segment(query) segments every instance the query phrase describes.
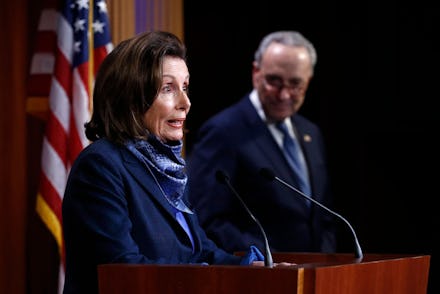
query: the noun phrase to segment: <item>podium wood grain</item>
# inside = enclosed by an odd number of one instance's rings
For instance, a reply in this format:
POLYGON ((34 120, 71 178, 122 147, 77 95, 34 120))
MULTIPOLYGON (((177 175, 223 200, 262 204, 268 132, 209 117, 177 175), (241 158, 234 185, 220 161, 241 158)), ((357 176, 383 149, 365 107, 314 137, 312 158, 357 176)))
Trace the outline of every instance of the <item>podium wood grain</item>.
POLYGON ((132 294, 143 293, 180 293, 197 294, 201 293, 224 294, 253 293, 258 294, 268 293, 282 294, 286 293, 309 294, 426 294, 430 259, 429 255, 365 254, 362 261, 357 261, 352 254, 289 253, 274 253, 274 262, 289 261, 298 265, 287 268, 272 268, 245 266, 222 266, 184 265, 152 265, 110 264, 98 266, 100 294, 128 293, 132 294))

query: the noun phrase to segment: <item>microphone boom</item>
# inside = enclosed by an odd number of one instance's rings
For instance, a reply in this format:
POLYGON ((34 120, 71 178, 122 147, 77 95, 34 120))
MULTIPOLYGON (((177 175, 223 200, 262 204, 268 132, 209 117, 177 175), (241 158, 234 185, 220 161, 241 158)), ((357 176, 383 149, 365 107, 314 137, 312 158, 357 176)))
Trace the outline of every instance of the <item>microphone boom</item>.
POLYGON ((281 183, 290 189, 298 193, 302 197, 307 200, 317 205, 333 215, 337 216, 340 219, 349 227, 353 236, 355 244, 355 257, 360 260, 362 260, 363 256, 362 250, 359 243, 355 232, 351 225, 344 217, 330 209, 314 199, 308 196, 299 190, 283 180, 276 176, 270 169, 266 168, 260 169, 260 174, 269 181, 275 180, 281 183))
POLYGON ((264 241, 265 257, 264 263, 266 267, 272 268, 273 266, 273 261, 267 237, 263 227, 247 206, 246 204, 238 193, 231 184, 229 178, 223 171, 219 170, 216 173, 216 177, 217 181, 221 183, 226 185, 232 192, 240 202, 245 209, 249 215, 257 225, 259 228, 263 236, 264 241))

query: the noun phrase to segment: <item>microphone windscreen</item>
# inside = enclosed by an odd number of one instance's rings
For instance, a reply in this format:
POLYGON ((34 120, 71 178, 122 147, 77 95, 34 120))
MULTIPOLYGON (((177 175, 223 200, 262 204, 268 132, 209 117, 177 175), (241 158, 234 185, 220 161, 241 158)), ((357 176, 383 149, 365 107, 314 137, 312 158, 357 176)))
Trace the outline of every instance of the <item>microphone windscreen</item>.
POLYGON ((219 183, 225 184, 228 179, 229 181, 229 178, 224 171, 220 170, 217 170, 215 176, 216 174, 216 178, 219 183))
POLYGON ((268 168, 261 168, 259 173, 265 178, 270 181, 273 181, 275 178, 275 176, 273 172, 268 168))

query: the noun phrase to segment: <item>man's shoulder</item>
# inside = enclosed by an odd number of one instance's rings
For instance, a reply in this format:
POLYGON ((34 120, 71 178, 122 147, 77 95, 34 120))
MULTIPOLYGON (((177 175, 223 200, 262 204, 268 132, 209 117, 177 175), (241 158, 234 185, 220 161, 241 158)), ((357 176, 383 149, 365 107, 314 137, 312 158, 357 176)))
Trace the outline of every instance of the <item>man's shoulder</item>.
POLYGON ((240 122, 247 112, 252 107, 247 95, 239 100, 231 104, 220 110, 212 116, 206 120, 205 124, 212 125, 212 124, 217 125, 219 124, 224 125, 234 125, 240 122))
POLYGON ((318 124, 301 114, 297 113, 292 118, 294 124, 298 127, 303 127, 310 128, 319 129, 319 128, 318 124))

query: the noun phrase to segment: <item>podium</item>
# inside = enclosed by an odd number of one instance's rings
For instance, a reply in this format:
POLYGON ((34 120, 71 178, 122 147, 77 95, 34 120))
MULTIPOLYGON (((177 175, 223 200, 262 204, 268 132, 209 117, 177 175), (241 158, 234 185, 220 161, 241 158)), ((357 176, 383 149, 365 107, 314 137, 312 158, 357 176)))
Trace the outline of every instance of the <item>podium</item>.
POLYGON ((178 293, 199 294, 203 293, 216 294, 261 293, 292 294, 426 294, 427 289, 430 261, 430 255, 369 254, 365 254, 361 261, 357 260, 352 254, 292 253, 273 253, 274 262, 293 262, 296 266, 267 268, 267 267, 221 265, 150 265, 128 264, 114 264, 98 265, 99 294, 105 294, 128 293, 132 294, 143 293, 180 294, 178 293))

